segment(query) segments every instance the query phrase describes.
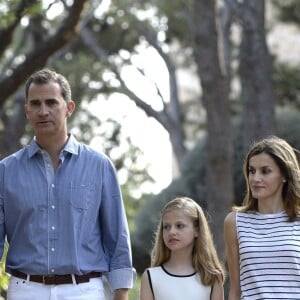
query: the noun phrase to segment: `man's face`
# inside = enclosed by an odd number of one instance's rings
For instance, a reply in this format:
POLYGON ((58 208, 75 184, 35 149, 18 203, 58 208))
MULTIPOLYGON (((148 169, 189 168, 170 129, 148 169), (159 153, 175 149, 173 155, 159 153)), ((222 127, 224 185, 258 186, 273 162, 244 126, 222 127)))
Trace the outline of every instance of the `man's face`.
POLYGON ((41 137, 59 135, 65 135, 67 132, 67 124, 66 119, 74 110, 75 106, 73 101, 66 103, 66 102, 61 94, 61 89, 58 83, 52 82, 45 84, 36 84, 32 83, 29 88, 27 100, 25 106, 25 110, 26 116, 35 133, 36 137, 41 137))

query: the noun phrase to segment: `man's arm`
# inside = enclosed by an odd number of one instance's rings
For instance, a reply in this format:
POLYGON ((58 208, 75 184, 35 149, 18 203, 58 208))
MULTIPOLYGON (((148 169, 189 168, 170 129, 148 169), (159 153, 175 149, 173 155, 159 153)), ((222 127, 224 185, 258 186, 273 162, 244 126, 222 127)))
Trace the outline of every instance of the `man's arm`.
POLYGON ((115 169, 111 162, 107 160, 104 165, 102 170, 103 174, 102 193, 100 216, 100 229, 102 233, 102 237, 103 247, 107 255, 109 269, 106 275, 111 289, 114 290, 122 290, 117 294, 126 295, 126 297, 117 298, 123 300, 128 298, 128 289, 132 287, 135 279, 135 271, 132 265, 131 247, 130 236, 125 209, 122 196, 115 169))

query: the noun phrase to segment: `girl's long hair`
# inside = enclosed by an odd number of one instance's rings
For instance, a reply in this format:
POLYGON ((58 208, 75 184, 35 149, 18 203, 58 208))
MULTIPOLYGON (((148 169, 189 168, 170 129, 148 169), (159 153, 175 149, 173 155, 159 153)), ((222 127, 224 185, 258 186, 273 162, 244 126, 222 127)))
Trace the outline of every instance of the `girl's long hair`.
POLYGON ((151 267, 162 265, 170 259, 171 252, 164 243, 163 238, 163 227, 162 220, 165 213, 170 210, 179 209, 192 219, 195 227, 199 233, 195 240, 192 255, 192 262, 193 266, 200 277, 203 284, 212 286, 216 281, 220 281, 224 283, 225 276, 223 267, 218 257, 213 241, 212 235, 205 215, 201 207, 192 199, 185 197, 178 197, 167 203, 163 209, 156 233, 154 246, 151 255, 151 267))

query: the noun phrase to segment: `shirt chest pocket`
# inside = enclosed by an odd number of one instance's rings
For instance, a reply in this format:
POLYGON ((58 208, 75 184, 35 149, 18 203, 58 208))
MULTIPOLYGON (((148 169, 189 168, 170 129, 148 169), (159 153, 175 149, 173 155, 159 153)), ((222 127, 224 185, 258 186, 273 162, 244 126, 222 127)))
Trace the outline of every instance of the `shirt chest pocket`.
POLYGON ((97 190, 95 185, 90 184, 88 185, 82 184, 74 185, 76 184, 71 184, 70 193, 70 202, 71 206, 77 209, 81 209, 86 210, 93 206, 97 203, 97 199, 98 199, 100 195, 97 195, 97 190))

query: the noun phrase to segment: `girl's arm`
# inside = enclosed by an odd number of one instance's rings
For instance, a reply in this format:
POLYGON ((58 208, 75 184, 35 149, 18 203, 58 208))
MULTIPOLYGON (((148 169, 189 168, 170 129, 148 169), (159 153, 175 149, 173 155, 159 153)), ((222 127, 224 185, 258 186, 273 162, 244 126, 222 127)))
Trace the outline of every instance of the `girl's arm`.
POLYGON ((212 300, 224 300, 224 289, 223 285, 222 280, 217 280, 213 286, 211 296, 210 300, 211 299, 212 300))
POLYGON ((147 269, 143 274, 141 280, 140 297, 139 299, 142 300, 154 300, 153 294, 151 289, 147 272, 147 269))
POLYGON ((114 298, 112 299, 117 300, 128 300, 128 289, 118 289, 114 291, 114 298))
POLYGON ((224 223, 224 235, 226 246, 227 261, 228 265, 230 284, 229 296, 228 300, 240 300, 240 294, 241 296, 240 287, 240 277, 239 254, 239 249, 237 236, 236 219, 236 212, 230 212, 226 217, 224 223))

